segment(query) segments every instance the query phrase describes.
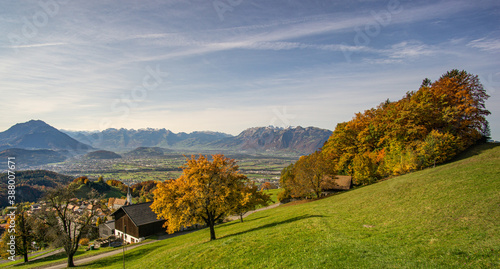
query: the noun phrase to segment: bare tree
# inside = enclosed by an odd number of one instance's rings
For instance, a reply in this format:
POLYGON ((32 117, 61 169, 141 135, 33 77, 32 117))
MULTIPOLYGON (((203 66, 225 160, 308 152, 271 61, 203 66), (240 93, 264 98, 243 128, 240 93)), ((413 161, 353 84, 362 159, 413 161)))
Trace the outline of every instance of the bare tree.
POLYGON ((67 267, 75 267, 73 258, 79 246, 79 242, 82 237, 88 233, 92 226, 96 216, 96 211, 100 204, 96 191, 92 190, 88 197, 89 197, 85 207, 78 203, 75 195, 76 187, 72 184, 67 187, 59 187, 48 193, 45 198, 46 207, 43 211, 47 222, 55 234, 55 238, 63 247, 68 258, 67 263, 67 267))

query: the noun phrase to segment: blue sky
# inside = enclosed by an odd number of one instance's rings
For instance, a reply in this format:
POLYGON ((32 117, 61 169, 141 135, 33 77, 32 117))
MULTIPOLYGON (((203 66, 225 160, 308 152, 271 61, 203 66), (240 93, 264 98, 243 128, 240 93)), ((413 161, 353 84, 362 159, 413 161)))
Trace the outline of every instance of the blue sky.
POLYGON ((490 96, 486 107, 493 113, 489 118, 493 138, 500 140, 500 1, 413 1, 399 0, 319 1, 277 1, 224 0, 182 1, 94 1, 59 0, 12 1, 0 2, 0 91, 2 98, 0 130, 4 130, 16 123, 40 118, 56 128, 72 130, 100 130, 108 128, 166 128, 176 132, 206 130, 236 134, 249 127, 273 125, 280 126, 315 126, 333 130, 337 123, 350 120, 356 113, 373 107, 387 99, 398 100, 408 91, 417 90, 424 78, 435 80, 447 71, 457 68, 479 76, 490 96))

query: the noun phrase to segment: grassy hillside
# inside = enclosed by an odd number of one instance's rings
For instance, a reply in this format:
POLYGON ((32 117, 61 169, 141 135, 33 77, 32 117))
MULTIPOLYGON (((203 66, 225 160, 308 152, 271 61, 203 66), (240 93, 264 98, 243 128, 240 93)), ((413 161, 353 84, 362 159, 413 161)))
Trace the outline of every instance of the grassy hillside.
MULTIPOLYGON (((108 185, 105 185, 108 187, 106 191, 104 191, 98 188, 94 187, 98 184, 94 184, 93 188, 97 190, 100 195, 104 193, 104 198, 112 198, 110 197, 118 198, 123 197, 127 195, 127 193, 123 192, 120 191, 117 187, 113 187, 108 185)), ((76 196, 79 198, 88 198, 88 194, 90 193, 92 189, 91 186, 87 185, 82 185, 77 189, 76 196)), ((107 183, 103 183, 104 185, 107 183)))
MULTIPOLYGON (((500 147, 489 143, 475 148, 459 161, 394 178, 366 187, 314 202, 285 206, 252 214, 242 223, 234 221, 216 227, 218 239, 210 243, 208 229, 162 241, 126 252, 127 268, 208 268, 212 267, 225 268, 439 268, 458 268, 462 267, 483 268, 500 266, 500 147)), ((122 256, 118 255, 87 265, 88 268, 122 268, 122 256)))

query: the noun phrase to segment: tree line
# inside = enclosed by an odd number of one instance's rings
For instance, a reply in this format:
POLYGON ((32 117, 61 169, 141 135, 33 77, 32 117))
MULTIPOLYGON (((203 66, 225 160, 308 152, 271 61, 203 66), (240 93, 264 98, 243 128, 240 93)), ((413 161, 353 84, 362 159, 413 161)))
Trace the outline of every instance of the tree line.
POLYGON ((488 96, 477 75, 454 69, 444 74, 435 82, 425 78, 418 90, 409 92, 399 101, 386 100, 376 107, 354 115, 352 120, 338 124, 330 137, 320 150, 312 154, 302 157, 295 163, 283 169, 279 183, 285 189, 279 196, 280 201, 290 198, 319 197, 322 190, 332 187, 334 175, 351 175, 355 185, 368 185, 390 176, 403 174, 436 165, 450 160, 460 152, 480 141, 485 141, 491 135, 486 117, 490 113, 485 106, 488 96))

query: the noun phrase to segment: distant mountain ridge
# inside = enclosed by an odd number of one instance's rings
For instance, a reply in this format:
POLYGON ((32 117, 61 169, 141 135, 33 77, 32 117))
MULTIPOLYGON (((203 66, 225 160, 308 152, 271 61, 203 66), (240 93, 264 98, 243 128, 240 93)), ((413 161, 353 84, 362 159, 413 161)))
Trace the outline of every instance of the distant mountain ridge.
POLYGON ((290 127, 286 128, 270 127, 258 127, 246 129, 237 136, 223 139, 210 144, 211 147, 224 148, 251 152, 274 151, 301 154, 309 154, 321 148, 331 135, 332 131, 313 127, 304 128, 299 126, 294 128, 290 127))
POLYGON ((43 149, 30 150, 17 148, 10 148, 0 151, 0 164, 3 167, 7 167, 7 160, 9 157, 13 157, 17 168, 23 169, 27 168, 31 166, 48 164, 49 163, 54 163, 66 161, 67 157, 65 154, 53 150, 43 149))
POLYGON ((108 129, 101 132, 82 132, 64 131, 69 135, 76 139, 89 144, 96 148, 117 151, 122 151, 144 147, 151 148, 159 148, 179 150, 215 150, 242 151, 251 153, 264 152, 281 152, 299 155, 312 153, 322 147, 325 141, 327 141, 333 131, 312 127, 294 127, 284 128, 268 126, 269 127, 257 127, 246 129, 237 136, 233 136, 228 134, 215 132, 207 132, 177 133, 164 129, 142 129, 138 130, 120 129, 108 129))
MULTIPOLYGON (((189 133, 175 133, 166 129, 107 129, 103 131, 90 132, 86 131, 60 131, 40 120, 32 120, 28 122, 17 124, 5 131, 0 133, 0 152, 3 150, 16 148, 18 153, 25 156, 34 155, 39 156, 41 152, 28 152, 35 150, 43 149, 50 150, 55 152, 42 152, 47 156, 51 156, 51 160, 60 161, 56 153, 69 157, 70 156, 85 154, 91 151, 102 150, 121 152, 129 152, 140 148, 144 148, 130 153, 144 156, 148 154, 163 155, 160 149, 169 150, 179 150, 200 151, 204 150, 223 151, 235 151, 251 153, 281 153, 297 155, 309 154, 321 148, 331 135, 332 131, 313 127, 293 127, 283 128, 270 126, 266 127, 256 127, 247 129, 236 136, 219 132, 201 131, 189 133), (145 148, 156 148, 155 150, 145 148)), ((39 163, 40 158, 36 158, 35 163, 39 163)), ((7 154, 11 152, 3 152, 7 154)))
POLYGON ((4 132, 0 132, 0 150, 12 148, 17 148, 30 150, 39 149, 46 149, 58 151, 74 152, 79 153, 92 149, 92 147, 82 143, 42 121, 40 120, 31 120, 24 123, 19 123, 13 126, 4 132))
POLYGON ((96 148, 111 150, 129 150, 141 147, 156 147, 176 149, 185 149, 198 148, 211 142, 219 140, 228 137, 232 135, 216 132, 205 132, 201 131, 193 132, 188 134, 183 132, 179 133, 175 133, 166 129, 151 129, 153 128, 135 130, 133 129, 117 129, 112 128, 99 132, 64 131, 70 136, 78 140, 91 145, 96 148))

